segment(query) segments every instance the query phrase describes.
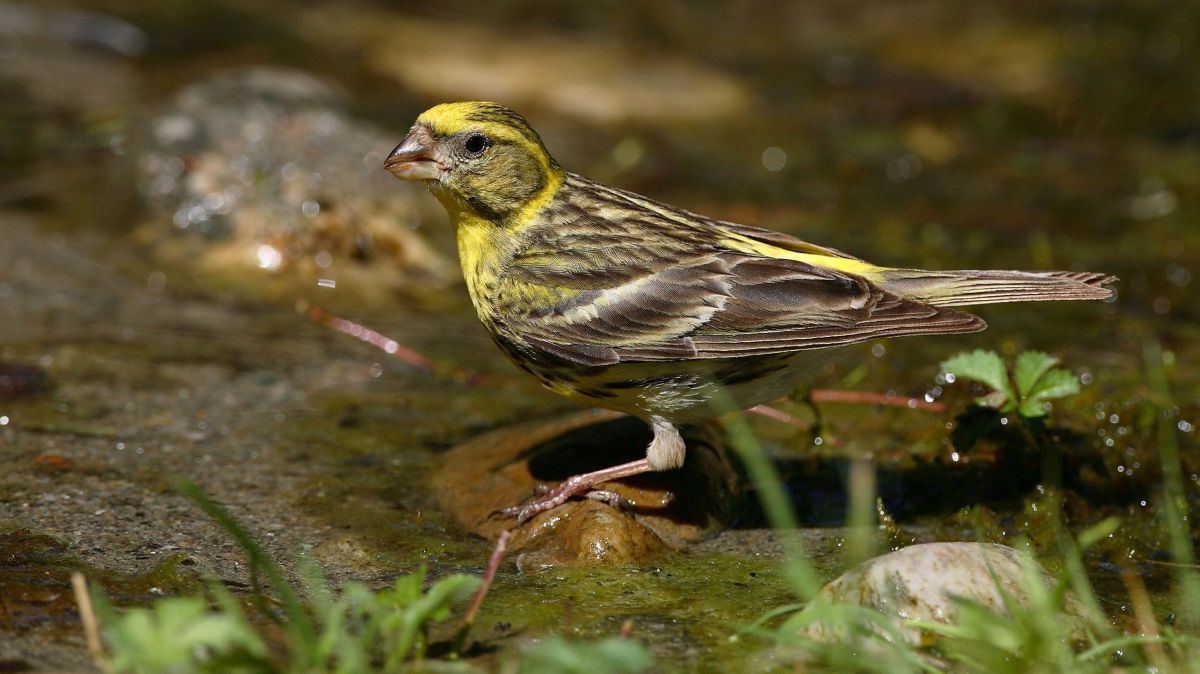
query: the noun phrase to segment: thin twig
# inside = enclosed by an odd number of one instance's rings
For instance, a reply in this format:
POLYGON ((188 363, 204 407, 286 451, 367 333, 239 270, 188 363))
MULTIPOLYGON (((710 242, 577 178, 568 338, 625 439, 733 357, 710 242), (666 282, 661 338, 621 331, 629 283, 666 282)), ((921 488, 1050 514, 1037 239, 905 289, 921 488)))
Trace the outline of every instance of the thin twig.
POLYGON ((1146 588, 1136 571, 1127 565, 1122 565, 1120 572, 1121 579, 1126 588, 1132 607, 1138 633, 1153 638, 1144 645, 1145 653, 1152 664, 1161 672, 1172 672, 1173 668, 1163 652, 1161 644, 1153 640, 1161 637, 1146 588))
POLYGON ((311 306, 307 314, 311 320, 322 324, 374 346, 412 366, 431 374, 435 367, 433 362, 409 347, 405 346, 381 333, 355 322, 329 314, 319 307, 311 306))
POLYGON ((503 530, 496 542, 480 585, 473 597, 471 603, 453 642, 452 651, 456 653, 461 653, 468 634, 479 609, 489 589, 506 551, 511 535, 511 530, 503 530))
POLYGON ((945 410, 945 405, 937 401, 929 401, 923 398, 901 396, 885 393, 828 389, 812 389, 810 396, 810 400, 815 403, 837 403, 878 405, 917 409, 940 412, 945 410))
MULTIPOLYGON (((403 345, 398 341, 356 322, 329 314, 319 307, 311 306, 307 316, 312 320, 371 345, 413 367, 427 374, 437 374, 437 365, 431 360, 410 347, 403 345)), ((487 384, 487 376, 457 367, 449 368, 448 374, 457 380, 473 385, 487 384)))
POLYGON ((79 608, 79 612, 88 649, 94 660, 100 668, 104 671, 105 656, 102 642, 99 633, 98 623, 87 586, 87 580, 81 572, 73 572, 71 578, 75 599, 79 608))
POLYGON ((760 415, 795 427, 804 430, 809 430, 813 427, 809 422, 796 417, 776 408, 766 405, 758 405, 745 411, 760 415))
POLYGON ((471 625, 488 591, 504 555, 511 537, 511 530, 504 530, 500 535, 496 542, 483 577, 482 581, 473 598, 463 622, 464 627, 471 625))

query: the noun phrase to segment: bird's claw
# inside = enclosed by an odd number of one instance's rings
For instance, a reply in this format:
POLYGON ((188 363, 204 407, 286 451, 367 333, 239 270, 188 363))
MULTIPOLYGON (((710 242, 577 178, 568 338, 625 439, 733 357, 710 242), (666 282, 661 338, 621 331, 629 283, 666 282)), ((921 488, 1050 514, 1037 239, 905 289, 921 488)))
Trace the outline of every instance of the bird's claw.
POLYGON ((609 490, 592 490, 584 494, 586 498, 598 501, 623 511, 630 511, 635 508, 635 504, 631 501, 615 491, 609 490))
POLYGON ((506 518, 515 518, 520 526, 539 513, 557 507, 577 495, 585 495, 618 508, 629 508, 633 506, 630 502, 614 492, 606 490, 592 490, 589 482, 570 478, 552 489, 540 484, 535 490, 537 498, 527 503, 497 510, 492 514, 506 518))

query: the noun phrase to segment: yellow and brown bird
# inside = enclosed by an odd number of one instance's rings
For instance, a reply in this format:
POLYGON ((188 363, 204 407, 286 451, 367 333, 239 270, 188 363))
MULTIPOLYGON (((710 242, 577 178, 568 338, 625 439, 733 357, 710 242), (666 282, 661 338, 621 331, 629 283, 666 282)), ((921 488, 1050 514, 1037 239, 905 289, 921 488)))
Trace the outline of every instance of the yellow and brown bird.
POLYGON ((981 318, 952 307, 1015 301, 1105 299, 1113 277, 1098 273, 997 271, 931 271, 884 267, 777 232, 706 217, 563 171, 522 115, 489 101, 441 104, 423 113, 384 164, 396 178, 425 183, 447 210, 455 226, 462 270, 478 316, 510 360, 558 394, 642 417, 654 431, 645 458, 571 478, 533 502, 504 511, 522 521, 608 480, 681 466, 686 450, 676 424, 713 414, 713 401, 744 408, 776 399, 796 384, 805 351, 888 337, 976 332, 987 327, 981 318))

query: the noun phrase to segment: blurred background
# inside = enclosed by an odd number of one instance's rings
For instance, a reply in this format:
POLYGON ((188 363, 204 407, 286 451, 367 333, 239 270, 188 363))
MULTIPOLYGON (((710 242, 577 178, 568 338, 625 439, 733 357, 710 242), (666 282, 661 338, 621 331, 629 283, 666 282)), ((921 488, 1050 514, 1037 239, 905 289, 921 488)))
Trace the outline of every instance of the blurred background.
MULTIPOLYGON (((881 263, 909 267, 1099 270, 1122 277, 1113 302, 987 307, 988 333, 865 345, 814 370, 814 385, 923 396, 961 411, 972 392, 948 390, 936 364, 963 348, 1051 351, 1084 382, 1084 392, 1055 412, 1077 480, 1073 525, 1119 512, 1138 521, 1160 476, 1150 466, 1156 425, 1148 418, 1144 345, 1161 343, 1175 400, 1167 409, 1183 443, 1186 479, 1194 501, 1199 468, 1193 431, 1200 412, 1200 305, 1195 298, 1200 232, 1200 3, 1057 0, 1030 2, 727 2, 569 3, 529 1, 411 3, 238 1, 0 1, 0 524, 57 535, 58 554, 128 574, 181 549, 227 565, 234 555, 209 525, 190 521, 186 504, 162 489, 163 476, 183 472, 223 499, 280 553, 308 544, 336 577, 382 576, 421 560, 453 566, 482 555, 478 542, 431 513, 423 477, 440 451, 483 430, 574 408, 522 379, 487 341, 465 297, 447 217, 431 196, 384 173, 381 162, 421 111, 440 101, 494 99, 523 113, 566 169, 712 216, 777 229, 881 263), (384 352, 328 329, 341 316, 379 332, 384 352)), ((955 515, 982 491, 997 540, 1031 523, 1025 482, 989 473, 986 451, 959 490, 912 476, 951 463, 953 415, 851 409, 825 418, 828 442, 814 448, 810 433, 763 420, 755 426, 789 474, 801 519, 817 526, 840 522, 846 504, 838 464, 814 465, 812 457, 868 456, 902 477, 880 479, 889 507, 922 538, 954 538, 981 520, 955 515)), ((43 663, 59 635, 39 618, 20 623, 0 607, 0 630, 24 630, 22 658, 43 663)), ((1165 544, 1149 524, 1117 547, 1153 551, 1165 544)))

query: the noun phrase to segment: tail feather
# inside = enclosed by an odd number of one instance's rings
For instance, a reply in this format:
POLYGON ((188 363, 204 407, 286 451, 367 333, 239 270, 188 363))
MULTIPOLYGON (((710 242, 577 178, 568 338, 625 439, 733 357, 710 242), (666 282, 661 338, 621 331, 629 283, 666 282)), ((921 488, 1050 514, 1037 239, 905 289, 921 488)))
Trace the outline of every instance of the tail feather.
POLYGON ((1116 281, 1116 277, 1100 273, 1086 272, 1037 272, 980 270, 934 271, 890 269, 883 272, 878 282, 886 290, 905 298, 941 307, 948 307, 1010 302, 1056 300, 1099 300, 1112 297, 1113 291, 1105 286, 1116 281))

